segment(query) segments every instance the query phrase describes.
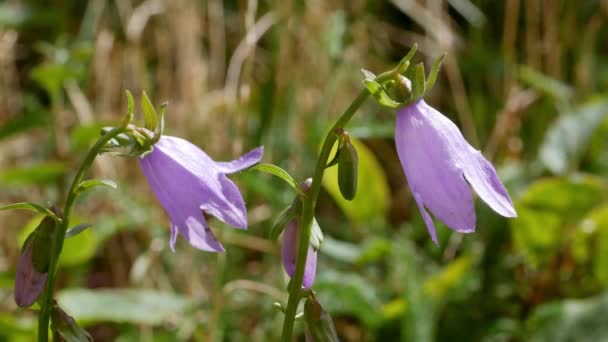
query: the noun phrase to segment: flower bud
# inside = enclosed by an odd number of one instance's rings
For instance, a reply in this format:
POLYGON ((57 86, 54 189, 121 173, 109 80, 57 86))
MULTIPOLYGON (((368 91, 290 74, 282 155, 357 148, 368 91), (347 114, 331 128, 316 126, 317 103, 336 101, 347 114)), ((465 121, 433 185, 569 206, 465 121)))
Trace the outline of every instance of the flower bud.
POLYGON ((73 317, 72 317, 65 313, 55 302, 52 309, 51 318, 51 327, 54 332, 62 338, 62 340, 69 341, 93 341, 92 337, 82 328, 77 324, 73 317))
POLYGON ((34 266, 32 255, 33 238, 28 238, 23 247, 18 261, 15 280, 14 297, 16 304, 20 307, 29 307, 34 303, 43 291, 46 281, 47 275, 46 273, 38 272, 34 266))
MULTIPOLYGON (((297 261, 298 247, 300 223, 300 219, 293 219, 286 227, 283 234, 282 247, 282 255, 283 267, 290 277, 294 277, 297 261)), ((308 288, 313 284, 316 272, 317 252, 315 248, 309 244, 302 286, 308 288)))
POLYGON ((306 324, 306 333, 307 341, 310 340, 316 342, 330 342, 339 341, 333 321, 331 317, 322 307, 314 295, 315 294, 310 293, 304 305, 304 317, 306 324))
POLYGON ((348 135, 344 135, 344 141, 339 151, 338 170, 338 183, 340 191, 343 197, 348 200, 352 200, 356 196, 358 177, 358 156, 355 148, 350 141, 348 135))

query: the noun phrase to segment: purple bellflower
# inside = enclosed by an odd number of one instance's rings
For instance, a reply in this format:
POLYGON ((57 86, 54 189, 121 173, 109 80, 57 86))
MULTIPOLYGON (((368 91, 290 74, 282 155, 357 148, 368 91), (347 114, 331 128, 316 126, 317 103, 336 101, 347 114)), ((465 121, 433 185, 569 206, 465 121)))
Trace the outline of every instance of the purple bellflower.
POLYGON ((18 260, 16 272, 14 292, 14 300, 19 307, 28 307, 33 305, 43 290, 47 279, 47 273, 39 273, 34 267, 32 256, 32 243, 27 243, 22 252, 18 260))
MULTIPOLYGON (((295 273, 297 256, 299 231, 300 226, 299 219, 295 219, 288 223, 283 233, 282 250, 282 256, 283 266, 288 275, 293 278, 295 273)), ((317 252, 312 245, 309 244, 302 286, 306 288, 311 287, 314 281, 316 273, 317 256, 317 252)))
POLYGON ((395 142, 398 155, 412 193, 433 241, 438 244, 434 223, 427 210, 453 230, 463 233, 469 233, 475 230, 476 219, 472 195, 467 182, 492 209, 504 217, 517 217, 515 209, 506 189, 499 179, 493 166, 480 152, 467 143, 455 124, 421 99, 408 106, 398 110, 396 117, 396 125, 395 142))
POLYGON ((252 166, 260 161, 263 155, 263 147, 258 147, 236 160, 228 162, 216 162, 195 145, 183 139, 170 136, 161 136, 151 153, 139 159, 141 168, 157 198, 168 214, 171 222, 171 231, 170 246, 173 251, 178 232, 194 247, 205 251, 222 252, 223 248, 210 229, 202 212, 214 216, 224 223, 240 229, 247 229, 247 213, 243 199, 237 187, 226 175, 237 172, 252 166))

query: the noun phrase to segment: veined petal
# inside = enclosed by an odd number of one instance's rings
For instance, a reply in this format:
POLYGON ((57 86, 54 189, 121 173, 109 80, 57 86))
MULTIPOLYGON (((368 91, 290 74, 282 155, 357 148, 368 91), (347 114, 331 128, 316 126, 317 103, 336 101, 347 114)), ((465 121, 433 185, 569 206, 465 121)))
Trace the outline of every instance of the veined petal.
POLYGON ((243 229, 247 229, 247 213, 243 199, 236 185, 223 174, 217 174, 217 182, 208 183, 207 199, 199 206, 202 210, 216 217, 225 223, 237 228, 243 229))
MULTIPOLYGON (((288 224, 283 233, 282 246, 282 255, 283 267, 290 277, 294 276, 296 267, 299 229, 299 220, 294 220, 288 224)), ((313 283, 316 275, 317 253, 312 246, 309 246, 306 261, 302 287, 309 288, 313 283)))
MULTIPOLYGON (((395 138, 397 151, 409 185, 421 210, 426 207, 439 219, 452 229, 463 233, 473 232, 475 228, 475 214, 471 192, 462 174, 461 165, 454 160, 451 124, 458 134, 457 128, 445 117, 421 101, 416 104, 401 109, 397 114, 397 121, 395 138)), ((434 228, 428 224, 429 220, 425 218, 429 232, 433 235, 434 228)))
POLYGON ((190 244, 195 247, 202 250, 214 252, 223 252, 224 248, 214 235, 204 220, 200 220, 191 216, 186 219, 184 228, 178 227, 179 231, 190 244))
POLYGON ((471 147, 469 154, 462 154, 462 162, 464 174, 467 180, 479 196, 495 211, 499 214, 505 217, 517 217, 514 206, 506 189, 498 177, 495 169, 491 163, 485 159, 481 153, 471 147))
POLYGON ((252 150, 239 158, 235 160, 228 162, 216 162, 216 167, 217 165, 219 171, 226 174, 234 173, 248 168, 258 163, 262 159, 264 151, 263 146, 261 146, 252 150))

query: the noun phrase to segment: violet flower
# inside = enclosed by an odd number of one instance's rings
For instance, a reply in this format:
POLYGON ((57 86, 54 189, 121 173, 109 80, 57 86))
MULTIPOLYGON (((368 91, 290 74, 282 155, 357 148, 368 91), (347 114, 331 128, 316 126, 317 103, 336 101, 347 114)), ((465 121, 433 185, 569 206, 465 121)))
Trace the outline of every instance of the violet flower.
POLYGON ((39 273, 34 267, 32 256, 32 242, 26 244, 18 260, 16 272, 14 291, 14 300, 19 307, 28 307, 34 304, 34 303, 43 291, 47 277, 47 273, 39 273))
POLYGON ((247 229, 247 214, 243 199, 236 185, 226 177, 226 174, 234 173, 252 166, 261 160, 263 153, 263 147, 259 147, 231 162, 216 162, 200 149, 188 141, 173 136, 162 136, 155 145, 152 152, 139 159, 141 168, 157 198, 168 214, 171 222, 171 231, 170 246, 173 251, 178 232, 193 246, 201 250, 219 252, 225 250, 210 229, 202 212, 214 216, 226 224, 242 229, 247 229))
POLYGON ((495 168, 485 159, 481 153, 468 144, 454 123, 420 99, 408 106, 398 110, 396 117, 396 129, 395 138, 396 148, 411 191, 433 240, 438 245, 437 237, 432 219, 426 209, 450 228, 461 233, 469 233, 475 230, 476 219, 473 200, 467 181, 477 193, 494 211, 505 217, 517 217, 515 209, 506 189, 497 176, 495 168))
MULTIPOLYGON (((282 248, 282 256, 283 266, 288 275, 293 278, 295 273, 297 257, 299 230, 300 228, 299 219, 295 219, 288 223, 283 233, 282 248)), ((309 245, 302 285, 303 287, 307 288, 311 287, 314 281, 316 273, 317 256, 317 252, 312 245, 309 245)))

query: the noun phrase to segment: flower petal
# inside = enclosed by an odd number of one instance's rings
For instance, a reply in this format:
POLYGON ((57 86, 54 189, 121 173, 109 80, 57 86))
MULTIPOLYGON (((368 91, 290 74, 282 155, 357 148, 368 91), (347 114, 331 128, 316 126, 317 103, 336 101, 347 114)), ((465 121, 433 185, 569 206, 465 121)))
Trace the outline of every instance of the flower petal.
MULTIPOLYGON (((415 104, 401 109, 397 112, 395 141, 398 154, 412 193, 419 197, 416 201, 421 208, 426 207, 439 219, 452 229, 464 233, 473 232, 475 228, 475 214, 471 192, 462 174, 461 166, 458 161, 454 159, 454 149, 461 147, 462 141, 458 140, 460 133, 453 123, 421 100, 415 104)), ((428 231, 432 234, 432 228, 426 219, 428 231)))
POLYGON ((216 162, 217 167, 220 172, 228 174, 237 172, 248 168, 258 163, 262 159, 264 151, 263 146, 254 149, 237 159, 229 162, 216 162))
POLYGON ((517 217, 515 209, 506 189, 498 177, 495 169, 491 163, 484 158, 480 151, 471 148, 468 154, 462 154, 462 162, 464 174, 467 180, 479 196, 495 211, 499 214, 505 217, 517 217))
POLYGON ((434 223, 431 217, 427 211, 425 207, 422 199, 419 193, 413 193, 414 198, 424 221, 428 231, 431 236, 432 239, 435 244, 438 245, 438 240, 434 223))
POLYGON ((247 229, 247 211, 242 197, 236 185, 223 174, 217 174, 217 182, 207 184, 207 197, 204 202, 200 205, 200 209, 214 216, 223 222, 237 228, 243 229, 247 229))
MULTIPOLYGON (((298 245, 299 223, 297 219, 288 224, 283 233, 282 246, 282 255, 283 267, 290 277, 293 277, 295 273, 297 254, 298 245)), ((306 261, 302 287, 309 288, 313 283, 316 275, 317 253, 312 246, 309 246, 306 261)))
POLYGON ((204 220, 200 220, 191 216, 186 219, 185 227, 178 226, 180 232, 191 245, 201 250, 215 252, 223 252, 224 248, 214 235, 204 220))

